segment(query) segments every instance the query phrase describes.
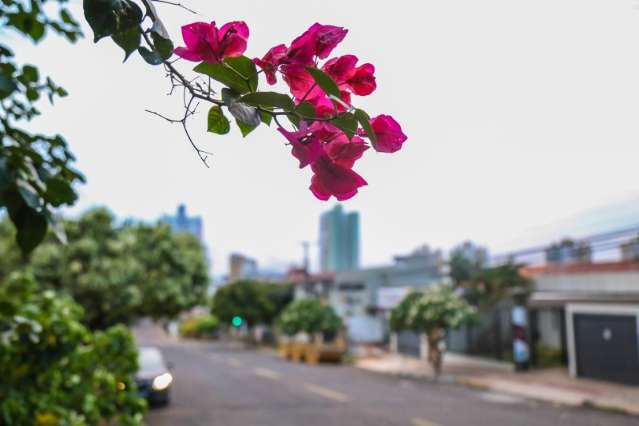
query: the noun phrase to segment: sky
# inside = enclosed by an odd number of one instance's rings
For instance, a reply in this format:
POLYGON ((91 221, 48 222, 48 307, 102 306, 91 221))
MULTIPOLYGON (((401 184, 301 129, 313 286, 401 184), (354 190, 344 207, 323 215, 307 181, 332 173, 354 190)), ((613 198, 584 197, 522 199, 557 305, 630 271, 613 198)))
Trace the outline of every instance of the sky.
MULTIPOLYGON (((425 243, 446 250, 467 238, 487 246, 495 254, 566 236, 639 223, 639 3, 628 0, 515 2, 511 0, 406 1, 387 2, 358 0, 209 2, 183 0, 198 16, 165 4, 157 7, 176 45, 181 44, 180 26, 195 21, 246 20, 251 32, 246 55, 261 57, 272 45, 289 42, 315 22, 345 26, 350 33, 333 54, 352 53, 376 66, 377 91, 353 102, 374 115, 385 113, 397 118, 408 138, 401 151, 392 155, 368 152, 355 168, 370 184, 344 204, 346 209, 360 211, 363 265, 382 264, 425 243)), ((236 129, 224 137, 206 133, 206 105, 188 126, 200 148, 213 152, 206 169, 189 146, 181 129, 143 111, 149 109, 177 117, 181 112, 181 97, 167 97, 168 83, 161 67, 148 66, 136 55, 122 65, 122 51, 108 39, 93 45, 91 31, 83 21, 86 37, 73 46, 52 35, 38 48, 19 40, 18 60, 36 63, 71 93, 32 124, 39 130, 65 134, 88 183, 79 187, 80 201, 69 211, 74 214, 94 205, 106 205, 119 216, 152 220, 185 202, 188 212, 202 217, 215 275, 226 272, 229 252, 241 252, 258 259, 261 265, 285 265, 302 259, 302 241, 317 242, 319 215, 335 203, 316 200, 308 189, 311 170, 300 170, 275 128, 261 127, 244 140, 236 129)), ((81 18, 81 1, 72 1, 72 8, 81 18)), ((190 64, 182 62, 181 69, 188 73, 190 64)))

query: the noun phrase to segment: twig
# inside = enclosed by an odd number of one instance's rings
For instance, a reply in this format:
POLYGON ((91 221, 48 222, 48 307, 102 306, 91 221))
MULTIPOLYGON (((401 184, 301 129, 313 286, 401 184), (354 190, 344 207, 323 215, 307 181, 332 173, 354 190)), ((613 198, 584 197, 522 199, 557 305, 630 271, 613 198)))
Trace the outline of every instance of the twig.
POLYGON ((151 0, 157 3, 167 4, 170 5, 179 7, 189 12, 194 14, 198 14, 197 12, 187 7, 180 3, 168 1, 166 0, 151 0))

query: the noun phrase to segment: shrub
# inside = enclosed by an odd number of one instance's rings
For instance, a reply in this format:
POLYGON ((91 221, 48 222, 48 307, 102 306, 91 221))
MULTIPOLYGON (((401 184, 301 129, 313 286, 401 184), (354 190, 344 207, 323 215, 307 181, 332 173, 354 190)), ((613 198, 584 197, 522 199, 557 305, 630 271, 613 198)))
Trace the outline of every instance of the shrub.
POLYGON ((131 334, 125 326, 115 326, 94 334, 82 324, 82 308, 71 299, 49 290, 39 290, 28 276, 15 274, 0 285, 0 382, 0 425, 94 425, 112 420, 123 425, 141 425, 146 403, 137 393, 134 378, 137 367, 137 351, 131 334))
POLYGON ((216 337, 219 330, 220 322, 214 315, 203 315, 201 316, 196 316, 187 318, 181 322, 179 330, 181 336, 187 338, 212 338, 216 337))

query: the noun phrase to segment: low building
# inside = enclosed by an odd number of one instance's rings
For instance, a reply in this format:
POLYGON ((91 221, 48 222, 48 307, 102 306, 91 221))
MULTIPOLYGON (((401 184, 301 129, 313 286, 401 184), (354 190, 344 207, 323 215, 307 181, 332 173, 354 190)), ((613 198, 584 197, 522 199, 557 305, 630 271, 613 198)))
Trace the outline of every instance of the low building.
POLYGON ((541 266, 523 268, 522 272, 535 280, 535 289, 529 301, 531 312, 531 329, 534 341, 546 347, 559 349, 564 355, 572 375, 612 381, 628 384, 639 385, 639 260, 617 262, 549 264, 541 266))
POLYGON ((390 311, 408 292, 447 282, 447 270, 440 251, 432 251, 425 246, 408 255, 396 257, 393 265, 332 273, 308 274, 298 271, 297 277, 289 273, 288 279, 296 284, 295 298, 314 297, 319 298, 332 306, 343 320, 346 326, 349 340, 353 342, 382 343, 389 337, 388 318, 390 311))
POLYGON ((228 282, 234 282, 243 279, 253 279, 258 277, 258 265, 256 260, 238 253, 232 253, 229 258, 229 273, 228 282))

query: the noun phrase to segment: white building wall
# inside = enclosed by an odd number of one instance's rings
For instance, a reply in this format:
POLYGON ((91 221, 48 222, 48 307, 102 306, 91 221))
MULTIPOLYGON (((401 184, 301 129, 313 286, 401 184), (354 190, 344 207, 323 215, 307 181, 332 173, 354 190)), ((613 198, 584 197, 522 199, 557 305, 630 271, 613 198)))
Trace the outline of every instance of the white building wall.
POLYGON ((541 274, 535 277, 536 285, 536 290, 542 292, 546 291, 559 292, 593 293, 620 292, 639 292, 639 271, 625 271, 623 272, 574 273, 566 274, 541 274))

